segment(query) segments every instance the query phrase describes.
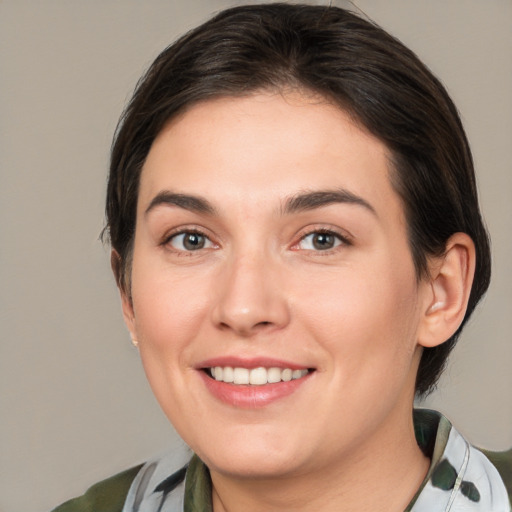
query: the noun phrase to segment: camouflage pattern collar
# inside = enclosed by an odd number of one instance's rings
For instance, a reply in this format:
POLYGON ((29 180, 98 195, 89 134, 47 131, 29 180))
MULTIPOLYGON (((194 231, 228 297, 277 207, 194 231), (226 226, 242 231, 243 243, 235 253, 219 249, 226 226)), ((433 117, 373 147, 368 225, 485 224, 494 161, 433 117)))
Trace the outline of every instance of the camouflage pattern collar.
MULTIPOLYGON (((469 445, 444 416, 434 411, 424 410, 414 410, 415 432, 419 446, 431 460, 430 468, 420 488, 410 504, 404 512, 512 512, 506 488, 497 470, 482 452, 469 445)), ((167 455, 148 462, 142 467, 132 484, 122 512, 212 512, 211 495, 211 482, 208 469, 197 456, 193 455, 187 447, 183 446, 167 455)))
POLYGON ((419 445, 427 456, 431 457, 431 464, 425 479, 417 493, 405 512, 511 512, 511 507, 505 485, 497 470, 483 453, 469 444, 444 416, 434 411, 418 409, 414 411, 414 421, 416 437, 419 445))

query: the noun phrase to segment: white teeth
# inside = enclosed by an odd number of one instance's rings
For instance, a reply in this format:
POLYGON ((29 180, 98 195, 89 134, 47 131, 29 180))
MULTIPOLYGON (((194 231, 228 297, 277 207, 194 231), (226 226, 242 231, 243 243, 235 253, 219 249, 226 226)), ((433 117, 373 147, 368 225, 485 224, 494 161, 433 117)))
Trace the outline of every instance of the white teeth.
POLYGON ((270 383, 277 383, 281 381, 281 370, 280 368, 272 367, 267 370, 267 382, 270 383))
POLYGON ((245 368, 238 368, 238 367, 233 369, 234 376, 233 380, 234 384, 249 384, 249 370, 245 368))
POLYGON ((293 370, 292 375, 292 379, 297 379, 301 377, 302 377, 302 370, 293 370))
POLYGON ((263 385, 267 383, 267 371, 265 368, 261 367, 259 368, 251 369, 249 375, 249 383, 253 385, 263 385))
POLYGON ((234 380, 234 371, 232 367, 225 367, 223 370, 223 381, 227 383, 232 383, 234 380))
POLYGON ((282 377, 281 375, 282 380, 286 382, 292 380, 292 377, 293 373, 291 369, 284 369, 282 372, 282 377))
POLYGON ((239 367, 221 367, 217 366, 209 369, 211 375, 215 380, 242 385, 263 385, 269 383, 273 383, 286 382, 304 377, 308 374, 308 370, 304 369, 300 370, 293 370, 289 368, 284 369, 275 367, 267 368, 261 367, 250 369, 239 367))

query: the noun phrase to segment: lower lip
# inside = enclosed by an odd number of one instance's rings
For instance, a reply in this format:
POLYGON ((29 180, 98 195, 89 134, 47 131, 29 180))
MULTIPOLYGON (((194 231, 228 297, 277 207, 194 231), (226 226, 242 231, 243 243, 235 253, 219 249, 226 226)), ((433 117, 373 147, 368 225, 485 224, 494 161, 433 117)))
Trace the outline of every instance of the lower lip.
POLYGON ((204 371, 200 371, 200 375, 211 394, 221 401, 232 406, 248 409, 252 409, 261 408, 288 396, 293 393, 309 379, 311 372, 301 378, 279 383, 260 385, 235 385, 216 380, 208 376, 204 371))

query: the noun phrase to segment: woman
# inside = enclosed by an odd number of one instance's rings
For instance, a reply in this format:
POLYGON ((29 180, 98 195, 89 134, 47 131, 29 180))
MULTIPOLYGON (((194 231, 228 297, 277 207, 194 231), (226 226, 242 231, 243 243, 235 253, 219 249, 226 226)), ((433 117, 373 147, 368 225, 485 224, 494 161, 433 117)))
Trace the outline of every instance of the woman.
POLYGON ((77 510, 170 511, 374 510, 387 511, 510 511, 511 454, 485 454, 470 446, 445 418, 435 412, 413 411, 413 396, 427 394, 435 385, 458 335, 488 286, 490 273, 489 243, 480 216, 471 155, 457 112, 442 85, 407 48, 376 26, 340 8, 268 4, 226 10, 164 50, 142 79, 123 117, 113 145, 107 200, 107 230, 112 246, 112 265, 120 291, 125 321, 138 348, 149 382, 164 412, 192 451, 153 460, 94 487, 85 495, 56 509, 61 512, 77 510))

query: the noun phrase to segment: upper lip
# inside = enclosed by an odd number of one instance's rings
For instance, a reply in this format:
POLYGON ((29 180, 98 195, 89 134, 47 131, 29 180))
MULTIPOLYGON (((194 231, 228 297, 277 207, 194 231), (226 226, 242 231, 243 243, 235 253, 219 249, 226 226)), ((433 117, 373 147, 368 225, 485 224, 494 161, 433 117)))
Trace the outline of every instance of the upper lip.
POLYGON ((256 357, 246 358, 235 356, 220 356, 207 359, 196 365, 197 369, 202 369, 216 367, 237 367, 251 369, 260 367, 269 368, 277 368, 297 370, 307 369, 311 369, 311 366, 304 364, 277 359, 269 357, 256 357))

